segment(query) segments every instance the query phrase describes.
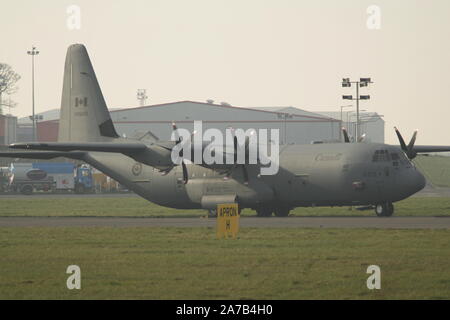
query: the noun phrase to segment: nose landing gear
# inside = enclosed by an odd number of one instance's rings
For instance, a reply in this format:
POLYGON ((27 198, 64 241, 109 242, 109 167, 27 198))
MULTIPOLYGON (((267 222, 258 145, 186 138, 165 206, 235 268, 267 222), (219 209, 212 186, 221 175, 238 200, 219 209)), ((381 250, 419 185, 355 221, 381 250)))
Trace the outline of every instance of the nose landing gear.
POLYGON ((273 208, 269 207, 260 207, 256 209, 257 215, 259 217, 271 217, 273 212, 273 208))
POLYGON ((382 217, 388 217, 393 215, 394 211, 394 207, 392 203, 390 202, 384 202, 386 203, 381 203, 376 205, 375 208, 375 212, 377 216, 382 217))

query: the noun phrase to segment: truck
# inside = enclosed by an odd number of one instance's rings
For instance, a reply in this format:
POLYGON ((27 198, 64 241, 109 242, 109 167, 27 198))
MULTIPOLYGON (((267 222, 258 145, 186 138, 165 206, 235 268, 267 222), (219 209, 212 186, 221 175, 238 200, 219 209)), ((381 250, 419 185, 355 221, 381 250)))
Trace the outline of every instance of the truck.
POLYGON ((10 174, 9 167, 0 167, 0 193, 6 192, 8 187, 10 174))
POLYGON ((10 172, 8 189, 13 192, 19 192, 25 195, 31 195, 34 191, 53 192, 69 192, 84 193, 93 191, 93 184, 92 173, 90 167, 86 165, 81 165, 77 166, 69 162, 37 162, 35 163, 12 163, 9 169, 10 172))

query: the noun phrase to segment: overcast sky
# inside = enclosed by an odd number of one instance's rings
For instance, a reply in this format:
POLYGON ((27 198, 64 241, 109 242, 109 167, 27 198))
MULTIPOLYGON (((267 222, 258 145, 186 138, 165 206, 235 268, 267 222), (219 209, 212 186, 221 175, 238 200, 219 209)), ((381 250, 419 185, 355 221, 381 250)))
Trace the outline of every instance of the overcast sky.
POLYGON ((371 77, 375 83, 363 93, 371 94, 371 102, 362 102, 361 108, 384 115, 386 122, 386 142, 398 144, 392 127, 397 125, 408 141, 414 129, 419 129, 418 144, 450 144, 450 0, 380 0, 376 1, 354 0, 269 0, 121 0, 113 1, 15 0, 2 3, 0 25, 1 34, 0 61, 11 65, 22 77, 19 83, 20 91, 11 97, 19 106, 11 112, 19 117, 31 114, 31 59, 26 53, 34 43, 40 52, 36 62, 36 112, 60 107, 64 62, 67 46, 73 43, 82 43, 86 45, 109 108, 137 106, 136 94, 137 88, 146 88, 149 96, 148 105, 185 100, 204 101, 208 99, 244 107, 273 106, 293 106, 311 111, 337 111, 348 102, 342 100, 342 94, 355 94, 340 87, 341 78, 371 77), (66 12, 69 5, 77 5, 81 10, 81 30, 70 30, 66 24, 71 15, 66 12), (380 29, 368 29, 367 21, 376 26, 375 16, 367 13, 369 5, 377 5, 381 11, 380 29))

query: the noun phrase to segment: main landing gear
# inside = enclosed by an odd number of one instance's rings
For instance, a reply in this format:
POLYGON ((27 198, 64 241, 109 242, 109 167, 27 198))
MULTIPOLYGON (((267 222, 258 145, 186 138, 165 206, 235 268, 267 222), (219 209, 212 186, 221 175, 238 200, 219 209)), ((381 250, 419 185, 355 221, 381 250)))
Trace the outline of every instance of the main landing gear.
POLYGON ((276 208, 270 207, 261 207, 256 209, 257 215, 259 217, 271 217, 273 213, 276 217, 286 217, 289 215, 291 208, 281 206, 276 208))
POLYGON ((392 203, 390 202, 384 202, 386 203, 381 203, 376 205, 375 208, 375 212, 377 216, 382 217, 389 217, 393 215, 394 211, 394 207, 392 203))

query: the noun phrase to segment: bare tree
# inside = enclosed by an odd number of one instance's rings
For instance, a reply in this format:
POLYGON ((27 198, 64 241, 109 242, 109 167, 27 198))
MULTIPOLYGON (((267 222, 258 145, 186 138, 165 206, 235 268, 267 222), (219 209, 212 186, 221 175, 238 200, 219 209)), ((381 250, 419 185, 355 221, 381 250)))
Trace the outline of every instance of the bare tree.
MULTIPOLYGON (((21 76, 14 71, 8 64, 0 63, 0 114, 2 114, 2 105, 3 107, 2 98, 2 94, 6 94, 10 95, 14 93, 18 90, 16 83, 20 80, 21 76)), ((8 105, 9 106, 15 105, 10 101, 8 105)))

